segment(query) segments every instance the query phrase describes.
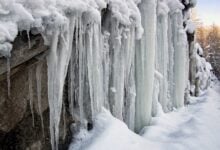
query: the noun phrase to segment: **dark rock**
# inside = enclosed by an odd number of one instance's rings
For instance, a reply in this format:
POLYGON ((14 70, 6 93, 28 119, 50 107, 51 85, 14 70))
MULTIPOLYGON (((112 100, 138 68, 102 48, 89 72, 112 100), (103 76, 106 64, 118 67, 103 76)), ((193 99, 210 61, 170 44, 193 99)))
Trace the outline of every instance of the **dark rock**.
MULTIPOLYGON (((16 39, 13 45, 12 56, 10 59, 11 67, 10 80, 11 82, 10 95, 8 95, 7 70, 7 63, 6 58, 0 58, 0 150, 50 150, 51 148, 50 142, 49 125, 49 111, 47 89, 47 66, 46 59, 48 47, 44 45, 42 37, 39 35, 30 35, 31 40, 30 48, 29 48, 27 36, 25 31, 16 38, 16 39), (37 83, 41 82, 41 111, 39 111, 37 93, 37 83), (30 104, 30 86, 33 92, 33 113, 34 119, 32 116, 30 104), (41 81, 37 81, 36 76, 36 68, 40 65, 42 66, 40 70, 41 81), (44 128, 42 128, 41 119, 41 113, 43 117, 43 124, 44 128), (31 87, 28 79, 31 79, 32 86, 31 87)), ((67 149, 72 137, 69 127, 72 122, 72 120, 68 112, 66 113, 67 108, 65 108, 62 115, 60 123, 60 142, 59 149, 67 149)), ((67 97, 64 97, 65 101, 67 101, 67 97)), ((68 107, 68 103, 63 106, 68 107)))

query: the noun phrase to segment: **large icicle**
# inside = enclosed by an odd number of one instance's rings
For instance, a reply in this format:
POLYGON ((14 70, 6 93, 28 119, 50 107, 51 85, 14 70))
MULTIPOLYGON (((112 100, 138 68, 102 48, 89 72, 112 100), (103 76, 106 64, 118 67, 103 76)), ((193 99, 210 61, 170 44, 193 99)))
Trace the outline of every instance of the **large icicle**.
POLYGON ((76 46, 78 46, 75 48, 78 48, 79 54, 78 52, 79 62, 79 94, 78 98, 79 108, 80 121, 83 125, 85 117, 84 114, 85 116, 84 109, 84 98, 86 97, 83 97, 89 94, 85 94, 86 90, 84 89, 85 87, 85 85, 84 85, 86 81, 85 76, 85 71, 84 71, 86 68, 85 63, 84 59, 85 61, 85 52, 84 48, 85 44, 83 40, 84 40, 83 37, 83 33, 84 31, 81 19, 80 17, 79 22, 79 26, 78 24, 79 28, 78 30, 79 34, 78 32, 79 39, 78 42, 76 46))
POLYGON ((134 130, 135 122, 135 101, 136 95, 135 78, 135 72, 134 74, 135 68, 134 60, 135 56, 135 29, 134 27, 130 27, 127 31, 126 34, 123 39, 125 43, 124 47, 125 49, 125 58, 124 62, 125 68, 125 86, 124 107, 124 120, 125 122, 131 130, 134 130))
POLYGON ((11 91, 11 80, 10 82, 11 78, 10 80, 11 76, 10 78, 11 74, 11 70, 10 61, 10 57, 8 57, 7 60, 7 82, 8 92, 8 96, 10 99, 11 91))
MULTIPOLYGON (((157 57, 156 66, 158 71, 162 74, 163 78, 163 79, 160 80, 159 101, 161 104, 164 111, 167 112, 168 110, 167 106, 168 104, 168 94, 167 96, 168 90, 168 75, 167 77, 168 69, 168 63, 169 59, 168 52, 168 13, 169 9, 165 2, 163 0, 159 0, 158 3, 157 11, 158 15, 157 19, 157 57)), ((171 58, 172 60, 172 57, 171 58)))
POLYGON ((112 58, 111 78, 110 91, 110 103, 112 112, 114 116, 122 120, 123 120, 122 111, 123 111, 124 93, 124 50, 122 46, 121 34, 123 29, 119 27, 119 21, 114 18, 112 18, 112 24, 111 30, 110 41, 111 43, 110 48, 112 55, 111 54, 112 58))
POLYGON ((29 103, 32 116, 32 122, 33 128, 35 124, 34 120, 34 116, 33 103, 33 70, 30 68, 29 67, 28 73, 28 77, 29 91, 29 103))
POLYGON ((174 92, 174 50, 172 38, 173 34, 172 31, 173 27, 172 29, 172 22, 170 14, 168 17, 168 50, 169 60, 168 65, 169 63, 168 72, 168 97, 167 97, 169 102, 168 104, 168 108, 171 109, 172 109, 173 105, 173 101, 174 97, 173 98, 174 92))
POLYGON ((135 128, 136 132, 139 132, 144 126, 149 124, 151 118, 152 98, 153 91, 154 75, 154 71, 155 67, 154 63, 155 59, 156 41, 156 0, 144 0, 140 5, 140 9, 142 17, 142 24, 144 29, 144 33, 142 39, 137 43, 136 56, 136 85, 137 89, 136 106, 136 123, 135 128))
POLYGON ((70 63, 70 72, 69 77, 70 81, 69 85, 70 99, 69 97, 70 105, 70 111, 74 117, 80 121, 82 126, 85 127, 92 122, 94 117, 100 112, 102 106, 104 106, 104 82, 102 60, 103 62, 102 41, 103 39, 101 33, 101 27, 99 22, 90 22, 88 23, 86 19, 88 14, 86 12, 82 17, 77 20, 76 27, 77 29, 75 33, 75 39, 73 51, 70 63))
POLYGON ((87 58, 87 63, 88 73, 89 89, 91 105, 91 111, 92 119, 99 111, 100 113, 101 108, 103 105, 103 81, 103 77, 101 64, 102 58, 100 44, 99 42, 101 42, 101 29, 99 24, 91 24, 91 25, 88 30, 87 28, 87 32, 85 35, 85 42, 87 58))
POLYGON ((183 28, 182 21, 183 23, 182 17, 183 19, 182 12, 180 11, 176 11, 178 12, 174 13, 172 18, 173 20, 173 36, 174 54, 174 95, 173 106, 178 108, 184 106, 184 96, 186 85, 186 66, 187 68, 186 63, 187 40, 186 33, 184 29, 183 28))
POLYGON ((45 136, 44 133, 44 124, 42 111, 41 96, 41 91, 42 85, 41 87, 42 77, 42 65, 44 65, 40 62, 39 62, 36 67, 36 77, 37 93, 38 108, 39 116, 40 114, 41 124, 43 137, 45 136))
POLYGON ((50 128, 51 140, 52 150, 58 150, 59 138, 59 127, 60 119, 62 108, 62 100, 64 83, 71 54, 72 48, 73 36, 75 25, 75 19, 76 18, 72 17, 69 19, 67 19, 66 27, 62 28, 59 28, 53 31, 53 37, 51 45, 51 49, 47 60, 48 66, 48 93, 50 112, 50 128))

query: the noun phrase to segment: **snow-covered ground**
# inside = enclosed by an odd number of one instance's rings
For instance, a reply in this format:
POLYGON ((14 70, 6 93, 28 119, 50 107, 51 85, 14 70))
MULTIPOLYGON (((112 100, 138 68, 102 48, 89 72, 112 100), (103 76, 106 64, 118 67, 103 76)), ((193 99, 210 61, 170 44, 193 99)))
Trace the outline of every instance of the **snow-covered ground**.
POLYGON ((91 150, 144 150, 148 149, 155 150, 219 150, 220 148, 220 85, 215 85, 214 87, 203 93, 200 97, 191 99, 191 104, 185 107, 166 114, 165 114, 160 111, 159 116, 152 119, 152 125, 145 128, 142 133, 141 136, 136 134, 129 130, 125 124, 119 120, 111 116, 111 114, 104 110, 96 119, 95 122, 94 129, 89 132, 83 130, 74 138, 73 143, 68 150, 76 150, 80 149, 91 150))

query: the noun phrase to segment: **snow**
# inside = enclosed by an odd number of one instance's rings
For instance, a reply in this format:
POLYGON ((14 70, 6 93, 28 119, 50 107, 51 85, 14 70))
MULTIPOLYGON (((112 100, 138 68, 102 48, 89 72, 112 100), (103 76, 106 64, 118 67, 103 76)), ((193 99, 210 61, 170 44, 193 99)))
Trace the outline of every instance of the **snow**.
POLYGON ((184 5, 178 0, 165 0, 167 1, 167 5, 169 6, 171 12, 178 12, 183 9, 184 9, 184 5))
POLYGON ((164 114, 160 105, 158 105, 158 113, 156 117, 152 118, 152 122, 151 125, 144 128, 141 133, 141 136, 136 134, 129 130, 125 124, 117 119, 111 116, 111 114, 105 110, 100 113, 95 120, 94 129, 90 131, 81 130, 74 138, 72 143, 69 148, 69 150, 95 150, 99 149, 116 150, 120 150, 124 149, 129 150, 135 150, 133 149, 143 150, 149 148, 156 150, 205 150, 209 149, 214 150, 219 150, 220 146, 219 140, 220 138, 220 103, 219 99, 220 93, 220 88, 219 84, 215 84, 215 86, 207 91, 203 92, 200 97, 191 97, 190 104, 183 108, 174 110, 175 111, 165 114, 164 114))
POLYGON ((188 33, 193 34, 195 32, 196 28, 195 24, 190 20, 187 20, 186 23, 186 25, 185 29, 188 33))
POLYGON ((220 87, 216 85, 214 88, 210 89, 206 92, 203 92, 201 96, 197 98, 192 97, 189 105, 184 108, 175 111, 167 114, 163 114, 153 119, 152 126, 146 128, 145 132, 143 136, 148 140, 155 141, 159 144, 163 146, 165 150, 196 150, 194 149, 205 150, 210 149, 214 150, 218 150, 220 147, 219 141, 220 135, 220 103, 219 99, 220 93, 219 95, 220 87))
POLYGON ((96 149, 105 150, 113 150, 111 149, 120 150, 135 150, 135 149, 139 150, 143 149, 147 147, 154 147, 156 148, 154 144, 151 142, 146 140, 140 136, 129 130, 127 126, 124 123, 117 119, 112 116, 109 112, 104 109, 103 109, 101 113, 96 117, 93 130, 88 132, 82 129, 80 133, 74 137, 73 141, 75 141, 70 145, 69 150, 98 150, 96 149))
POLYGON ((196 42, 195 47, 196 51, 198 54, 198 55, 202 56, 203 54, 203 50, 198 42, 197 44, 196 42))

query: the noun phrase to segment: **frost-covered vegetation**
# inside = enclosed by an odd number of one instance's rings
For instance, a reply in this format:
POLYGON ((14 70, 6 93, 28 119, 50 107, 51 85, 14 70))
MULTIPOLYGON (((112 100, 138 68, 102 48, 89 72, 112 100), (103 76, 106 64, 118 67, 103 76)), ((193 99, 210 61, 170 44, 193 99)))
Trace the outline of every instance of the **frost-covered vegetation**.
MULTIPOLYGON (((57 150, 59 142, 59 126, 62 108, 63 94, 65 80, 68 80, 69 105, 69 111, 76 122, 80 122, 80 128, 86 129, 88 125, 93 124, 95 117, 104 107, 111 112, 113 116, 125 122, 130 129, 136 132, 140 132, 142 128, 150 124, 152 116, 157 116, 160 104, 164 112, 168 112, 183 106, 188 100, 190 91, 194 94, 194 89, 198 88, 202 90, 206 89, 209 85, 210 73, 211 68, 204 59, 200 57, 200 49, 189 36, 193 35, 195 28, 193 24, 190 20, 190 8, 195 6, 196 0, 141 0, 40 0, 36 1, 24 0, 0 0, 0 56, 10 57, 10 53, 13 47, 12 43, 19 31, 25 30, 34 34, 41 34, 44 39, 45 44, 50 46, 49 54, 47 58, 48 70, 48 95, 50 111, 50 134, 52 149, 57 150), (66 77, 68 72, 68 79, 66 77)), ((38 85, 38 92, 41 85, 38 85)))
POLYGON ((198 25, 196 32, 196 39, 200 44, 202 48, 203 50, 204 48, 204 56, 211 64, 213 68, 213 70, 215 74, 219 79, 220 75, 220 66, 219 62, 220 50, 220 28, 219 26, 214 24, 210 26, 207 27, 201 24, 197 23, 198 25))

